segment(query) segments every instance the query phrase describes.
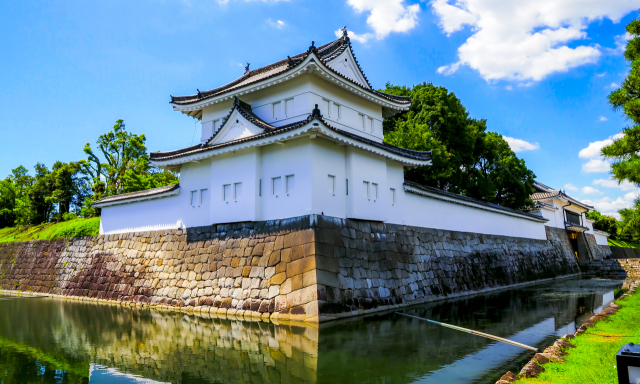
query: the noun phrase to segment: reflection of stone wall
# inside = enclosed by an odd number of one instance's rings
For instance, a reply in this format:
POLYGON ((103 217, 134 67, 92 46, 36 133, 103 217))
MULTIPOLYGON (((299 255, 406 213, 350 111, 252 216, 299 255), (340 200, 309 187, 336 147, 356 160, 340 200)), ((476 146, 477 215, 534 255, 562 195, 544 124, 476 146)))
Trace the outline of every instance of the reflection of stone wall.
POLYGON ((313 383, 317 381, 318 327, 283 326, 261 322, 241 322, 218 319, 210 319, 208 315, 189 315, 167 312, 50 300, 33 300, 29 303, 17 300, 12 303, 3 303, 3 308, 11 311, 0 316, 0 337, 28 346, 64 354, 66 358, 112 367, 124 372, 163 382, 248 383, 313 383), (43 312, 47 316, 33 316, 35 310, 43 312))
POLYGON ((383 310, 399 304, 413 304, 472 292, 579 272, 565 231, 547 227, 548 241, 439 230, 367 221, 339 219, 318 215, 311 215, 292 219, 191 228, 185 232, 178 230, 110 235, 84 239, 13 243, 0 247, 0 284, 3 288, 134 302, 155 306, 179 306, 214 314, 298 320, 315 322, 375 310, 383 310))

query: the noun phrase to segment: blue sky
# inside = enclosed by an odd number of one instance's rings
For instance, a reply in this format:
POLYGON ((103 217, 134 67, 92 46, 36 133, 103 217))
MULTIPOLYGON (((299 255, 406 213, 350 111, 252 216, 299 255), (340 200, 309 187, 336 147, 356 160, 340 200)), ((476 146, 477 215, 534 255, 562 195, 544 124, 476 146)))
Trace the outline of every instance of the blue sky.
POLYGON ((621 114, 611 109, 606 96, 623 80, 628 67, 622 56, 625 24, 637 16, 640 0, 502 0, 435 0, 427 3, 407 0, 244 1, 150 0, 126 1, 60 1, 38 2, 5 0, 0 18, 3 57, 0 61, 0 178, 19 165, 32 169, 36 162, 75 161, 83 158, 82 147, 112 127, 116 119, 123 118, 129 131, 146 134, 149 150, 172 150, 198 142, 195 120, 171 110, 168 95, 182 95, 219 86, 241 75, 245 61, 255 68, 306 50, 312 40, 319 44, 335 39, 335 31, 348 24, 357 58, 374 87, 382 88, 386 82, 405 85, 430 82, 455 92, 475 118, 487 118, 489 129, 506 136, 540 181, 593 204, 604 213, 628 206, 639 193, 636 186, 611 183, 607 163, 598 157, 598 149, 627 124, 621 114))

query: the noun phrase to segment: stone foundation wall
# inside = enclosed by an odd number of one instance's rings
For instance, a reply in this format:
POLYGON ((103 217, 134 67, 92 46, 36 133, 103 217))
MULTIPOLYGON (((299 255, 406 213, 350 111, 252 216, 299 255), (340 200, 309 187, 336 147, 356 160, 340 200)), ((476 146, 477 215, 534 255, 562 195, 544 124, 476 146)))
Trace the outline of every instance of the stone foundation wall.
POLYGON ((386 309, 398 304, 414 304, 467 294, 485 290, 581 272, 565 231, 547 227, 548 241, 450 231, 364 221, 338 219, 319 216, 317 220, 316 241, 316 253, 325 257, 325 262, 317 267, 318 279, 321 289, 319 293, 321 321, 348 315, 365 313, 369 310, 386 309))
POLYGON ((5 244, 0 246, 0 288, 114 300, 152 306, 174 306, 215 314, 317 322, 435 300, 580 272, 565 231, 547 227, 547 241, 458 232, 311 215, 292 219, 191 228, 185 231, 175 230, 112 235, 90 238, 5 244))
POLYGON ((640 281, 640 259, 604 259, 600 260, 592 260, 587 263, 582 263, 581 267, 584 272, 603 277, 623 278, 623 279, 631 281, 640 281))

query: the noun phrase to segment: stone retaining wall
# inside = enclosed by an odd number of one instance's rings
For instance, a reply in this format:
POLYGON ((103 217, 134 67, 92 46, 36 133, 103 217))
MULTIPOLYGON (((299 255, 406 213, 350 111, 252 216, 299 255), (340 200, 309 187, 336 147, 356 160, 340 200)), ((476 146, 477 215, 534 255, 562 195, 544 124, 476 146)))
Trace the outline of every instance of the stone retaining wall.
POLYGON ((623 278, 630 281, 640 281, 640 259, 604 259, 602 260, 592 260, 587 263, 582 263, 581 267, 584 272, 596 275, 597 276, 606 277, 623 278))
POLYGON ((565 230, 547 228, 548 241, 458 232, 311 215, 292 219, 191 228, 186 231, 174 230, 113 235, 92 238, 0 244, 0 288, 89 297, 158 306, 176 306, 200 312, 315 322, 387 309, 580 272, 565 230))
POLYGON ((612 257, 612 249, 607 245, 598 245, 594 235, 585 233, 585 237, 589 248, 590 248, 592 254, 592 258, 598 260, 606 258, 612 257))

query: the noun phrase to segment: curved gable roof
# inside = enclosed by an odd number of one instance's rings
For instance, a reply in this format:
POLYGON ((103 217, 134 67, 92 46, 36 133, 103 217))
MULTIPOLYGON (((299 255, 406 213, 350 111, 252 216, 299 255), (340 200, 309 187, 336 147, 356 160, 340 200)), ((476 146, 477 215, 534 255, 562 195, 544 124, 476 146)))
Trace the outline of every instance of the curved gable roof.
POLYGON ((186 106, 229 93, 242 88, 289 72, 305 61, 310 55, 314 55, 322 63, 324 68, 362 90, 395 103, 404 104, 410 104, 412 100, 408 97, 387 94, 373 89, 357 60, 353 51, 350 40, 344 28, 343 36, 329 43, 316 47, 312 44, 307 51, 254 70, 247 71, 242 76, 227 84, 207 91, 199 91, 195 94, 184 96, 171 96, 171 104, 177 107, 186 106), (349 48, 357 67, 367 84, 361 84, 357 81, 345 76, 326 65, 336 58, 349 48))

